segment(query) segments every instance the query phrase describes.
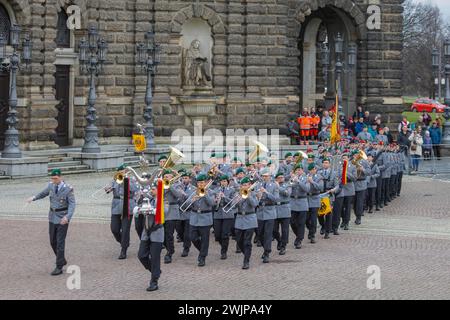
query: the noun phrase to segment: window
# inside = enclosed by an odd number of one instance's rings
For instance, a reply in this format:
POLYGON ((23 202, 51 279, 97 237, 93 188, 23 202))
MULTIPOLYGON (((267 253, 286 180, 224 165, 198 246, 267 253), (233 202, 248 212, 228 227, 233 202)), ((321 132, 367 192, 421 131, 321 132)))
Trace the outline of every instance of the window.
POLYGON ((10 33, 11 25, 11 21, 9 17, 9 15, 6 9, 3 5, 0 4, 0 34, 2 34, 7 40, 8 45, 9 43, 10 33))
POLYGON ((62 10, 58 13, 57 30, 56 43, 58 48, 70 48, 70 31, 67 27, 67 23, 68 17, 64 9, 60 9, 62 10))

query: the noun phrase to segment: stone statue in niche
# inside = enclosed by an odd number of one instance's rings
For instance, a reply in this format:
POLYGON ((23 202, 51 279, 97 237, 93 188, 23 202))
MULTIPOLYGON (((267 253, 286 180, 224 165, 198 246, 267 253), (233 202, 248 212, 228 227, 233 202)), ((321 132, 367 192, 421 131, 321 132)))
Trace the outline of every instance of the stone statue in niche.
POLYGON ((196 39, 191 42, 189 49, 183 49, 184 57, 184 85, 188 86, 203 87, 207 86, 211 80, 210 69, 208 59, 201 54, 200 49, 200 41, 196 39))

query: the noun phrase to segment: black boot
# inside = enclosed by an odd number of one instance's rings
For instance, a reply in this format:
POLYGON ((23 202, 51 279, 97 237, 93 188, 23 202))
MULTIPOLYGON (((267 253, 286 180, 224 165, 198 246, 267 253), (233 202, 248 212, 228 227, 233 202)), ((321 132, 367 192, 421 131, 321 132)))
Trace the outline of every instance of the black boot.
POLYGON ((219 259, 223 260, 226 260, 227 259, 227 255, 224 251, 222 254, 221 252, 221 258, 219 259))
POLYGON ((355 221, 356 226, 357 225, 360 225, 361 223, 361 217, 357 217, 355 221))
POLYGON ((145 290, 149 292, 158 290, 158 279, 154 278, 152 278, 150 282, 149 287, 145 290))
POLYGON ((329 233, 325 233, 324 239, 330 239, 329 233))
POLYGON ((269 254, 267 253, 265 253, 263 257, 263 263, 269 263, 269 254))
POLYGON ((299 241, 295 244, 295 249, 301 249, 302 247, 302 243, 303 242, 299 241))
POLYGON ((349 230, 349 227, 347 223, 344 225, 344 230, 349 230))
POLYGON ((280 251, 282 247, 281 243, 279 241, 277 245, 277 250, 280 251))
POLYGON ((248 260, 244 260, 244 262, 242 268, 242 269, 246 270, 249 269, 249 261, 248 260))
POLYGON ((52 276, 57 276, 62 274, 63 272, 62 268, 58 267, 56 267, 51 273, 52 276))
POLYGON ((164 263, 166 264, 170 264, 172 261, 172 255, 170 254, 166 254, 164 258, 164 263))
POLYGON ((281 247, 280 252, 279 250, 279 255, 285 255, 286 253, 286 248, 285 247, 281 247))
POLYGON ((200 267, 204 267, 205 265, 205 258, 203 257, 199 257, 198 262, 198 266, 200 267))
POLYGON ((187 257, 189 253, 189 249, 187 249, 185 248, 182 253, 181 256, 182 257, 187 257))
POLYGON ((338 230, 333 230, 333 235, 339 235, 339 234, 338 230))
POLYGON ((127 250, 126 248, 122 248, 121 251, 121 252, 118 258, 120 260, 126 259, 127 257, 127 250))
POLYGON ((325 230, 323 226, 320 231, 320 234, 323 235, 325 234, 325 230))
POLYGON ((310 238, 310 243, 313 244, 317 243, 316 242, 315 238, 313 237, 310 238))

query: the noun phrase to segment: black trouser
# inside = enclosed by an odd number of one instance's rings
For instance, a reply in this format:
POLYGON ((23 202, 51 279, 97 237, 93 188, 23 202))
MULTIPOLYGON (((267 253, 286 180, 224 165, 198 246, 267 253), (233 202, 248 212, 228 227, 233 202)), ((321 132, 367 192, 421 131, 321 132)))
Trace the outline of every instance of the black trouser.
POLYGON ((344 201, 344 197, 336 197, 334 203, 332 217, 332 227, 333 231, 336 231, 340 228, 339 227, 341 220, 342 212, 344 201))
POLYGON ((393 199, 394 195, 395 197, 397 193, 397 188, 396 184, 397 180, 397 174, 393 175, 391 175, 389 184, 390 186, 390 191, 389 196, 390 194, 390 199, 393 199))
POLYGON ((139 239, 141 239, 141 236, 144 229, 145 223, 145 216, 141 214, 134 218, 135 222, 135 229, 138 235, 139 239))
POLYGON ((291 227, 293 231, 296 236, 296 241, 303 241, 305 232, 305 227, 307 215, 308 213, 305 211, 291 211, 291 227))
POLYGON ((183 241, 183 249, 188 250, 189 250, 191 246, 190 233, 190 229, 189 220, 179 220, 180 230, 182 230, 181 234, 180 232, 179 234, 181 238, 183 241))
POLYGON ((403 172, 404 171, 402 171, 398 173, 398 177, 397 180, 398 178, 397 187, 397 196, 400 196, 402 186, 403 172))
POLYGON ((165 238, 164 245, 166 247, 167 251, 167 255, 173 255, 175 251, 174 242, 174 234, 176 226, 176 225, 179 220, 166 220, 164 224, 164 234, 165 238))
POLYGON ((433 148, 434 156, 437 158, 441 158, 440 146, 438 145, 434 145, 433 148))
POLYGON ((234 224, 234 219, 214 219, 214 226, 215 234, 214 232, 215 240, 219 242, 221 246, 221 254, 223 254, 227 253, 229 244, 229 240, 231 235, 231 229, 234 224))
POLYGON ((240 229, 236 229, 235 228, 237 245, 238 247, 244 255, 244 262, 249 262, 250 260, 251 255, 252 251, 252 237, 255 230, 253 229, 242 230, 240 229))
POLYGON ((364 209, 364 204, 366 192, 366 190, 362 190, 360 191, 356 191, 355 194, 355 201, 354 205, 355 216, 360 218, 362 216, 364 209))
POLYGON ((379 208, 383 202, 382 201, 382 191, 383 193, 382 184, 382 180, 381 176, 377 178, 377 182, 376 193, 375 199, 376 203, 376 207, 379 208))
POLYGON ((274 227, 273 237, 275 238, 282 248, 286 248, 286 246, 289 242, 289 230, 290 218, 279 218, 275 220, 274 227), (281 228, 281 235, 280 232, 280 226, 281 228))
POLYGON ((211 226, 192 226, 191 224, 190 228, 190 232, 192 244, 199 250, 199 257, 206 258, 208 254, 210 232, 211 226))
POLYGON ((161 255, 162 247, 162 243, 158 242, 153 242, 149 240, 145 241, 141 241, 138 253, 138 257, 140 261, 146 269, 150 271, 153 279, 158 280, 161 272, 160 267, 161 255))
POLYGON ((49 222, 49 233, 50 243, 53 250, 56 256, 56 267, 61 268, 67 263, 65 257, 65 241, 68 229, 69 224, 64 225, 56 224, 49 222))
POLYGON ((351 212, 353 205, 355 196, 345 196, 344 199, 344 208, 342 216, 342 221, 343 219, 344 224, 348 224, 350 220, 351 216, 351 212))
POLYGON ((333 215, 334 214, 330 213, 324 216, 318 216, 318 220, 322 228, 324 228, 325 232, 326 233, 328 234, 332 232, 332 225, 333 215))
POLYGON ((272 243, 274 224, 274 219, 271 219, 267 220, 258 220, 258 232, 259 238, 262 244, 264 249, 264 253, 270 254, 271 253, 272 243))
POLYGON ((175 228, 177 235, 178 238, 183 239, 184 237, 184 229, 181 223, 181 220, 177 220, 177 222, 175 228))
POLYGON ((373 188, 368 188, 367 191, 367 202, 369 211, 372 211, 375 203, 376 203, 375 196, 376 198, 376 192, 377 188, 375 187, 373 188))
POLYGON ((116 241, 120 243, 122 248, 126 250, 129 246, 130 242, 130 230, 132 222, 132 220, 131 216, 127 218, 122 219, 122 215, 112 215, 111 218, 111 230, 116 240, 116 241))
POLYGON ((309 208, 306 219, 306 225, 308 229, 308 239, 312 239, 316 237, 315 236, 317 229, 318 209, 320 208, 309 208))
POLYGON ((386 205, 389 200, 390 202, 390 196, 389 198, 390 190, 390 185, 389 187, 390 178, 385 178, 381 179, 383 180, 383 203, 386 205))

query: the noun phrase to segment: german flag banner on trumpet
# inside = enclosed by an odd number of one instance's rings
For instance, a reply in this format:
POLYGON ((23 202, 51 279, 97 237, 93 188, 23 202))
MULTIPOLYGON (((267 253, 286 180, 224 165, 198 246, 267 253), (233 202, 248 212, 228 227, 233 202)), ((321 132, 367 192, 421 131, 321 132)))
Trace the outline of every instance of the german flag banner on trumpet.
POLYGON ((155 224, 164 224, 165 220, 164 213, 164 184, 162 179, 158 179, 157 182, 157 192, 156 207, 155 224))

